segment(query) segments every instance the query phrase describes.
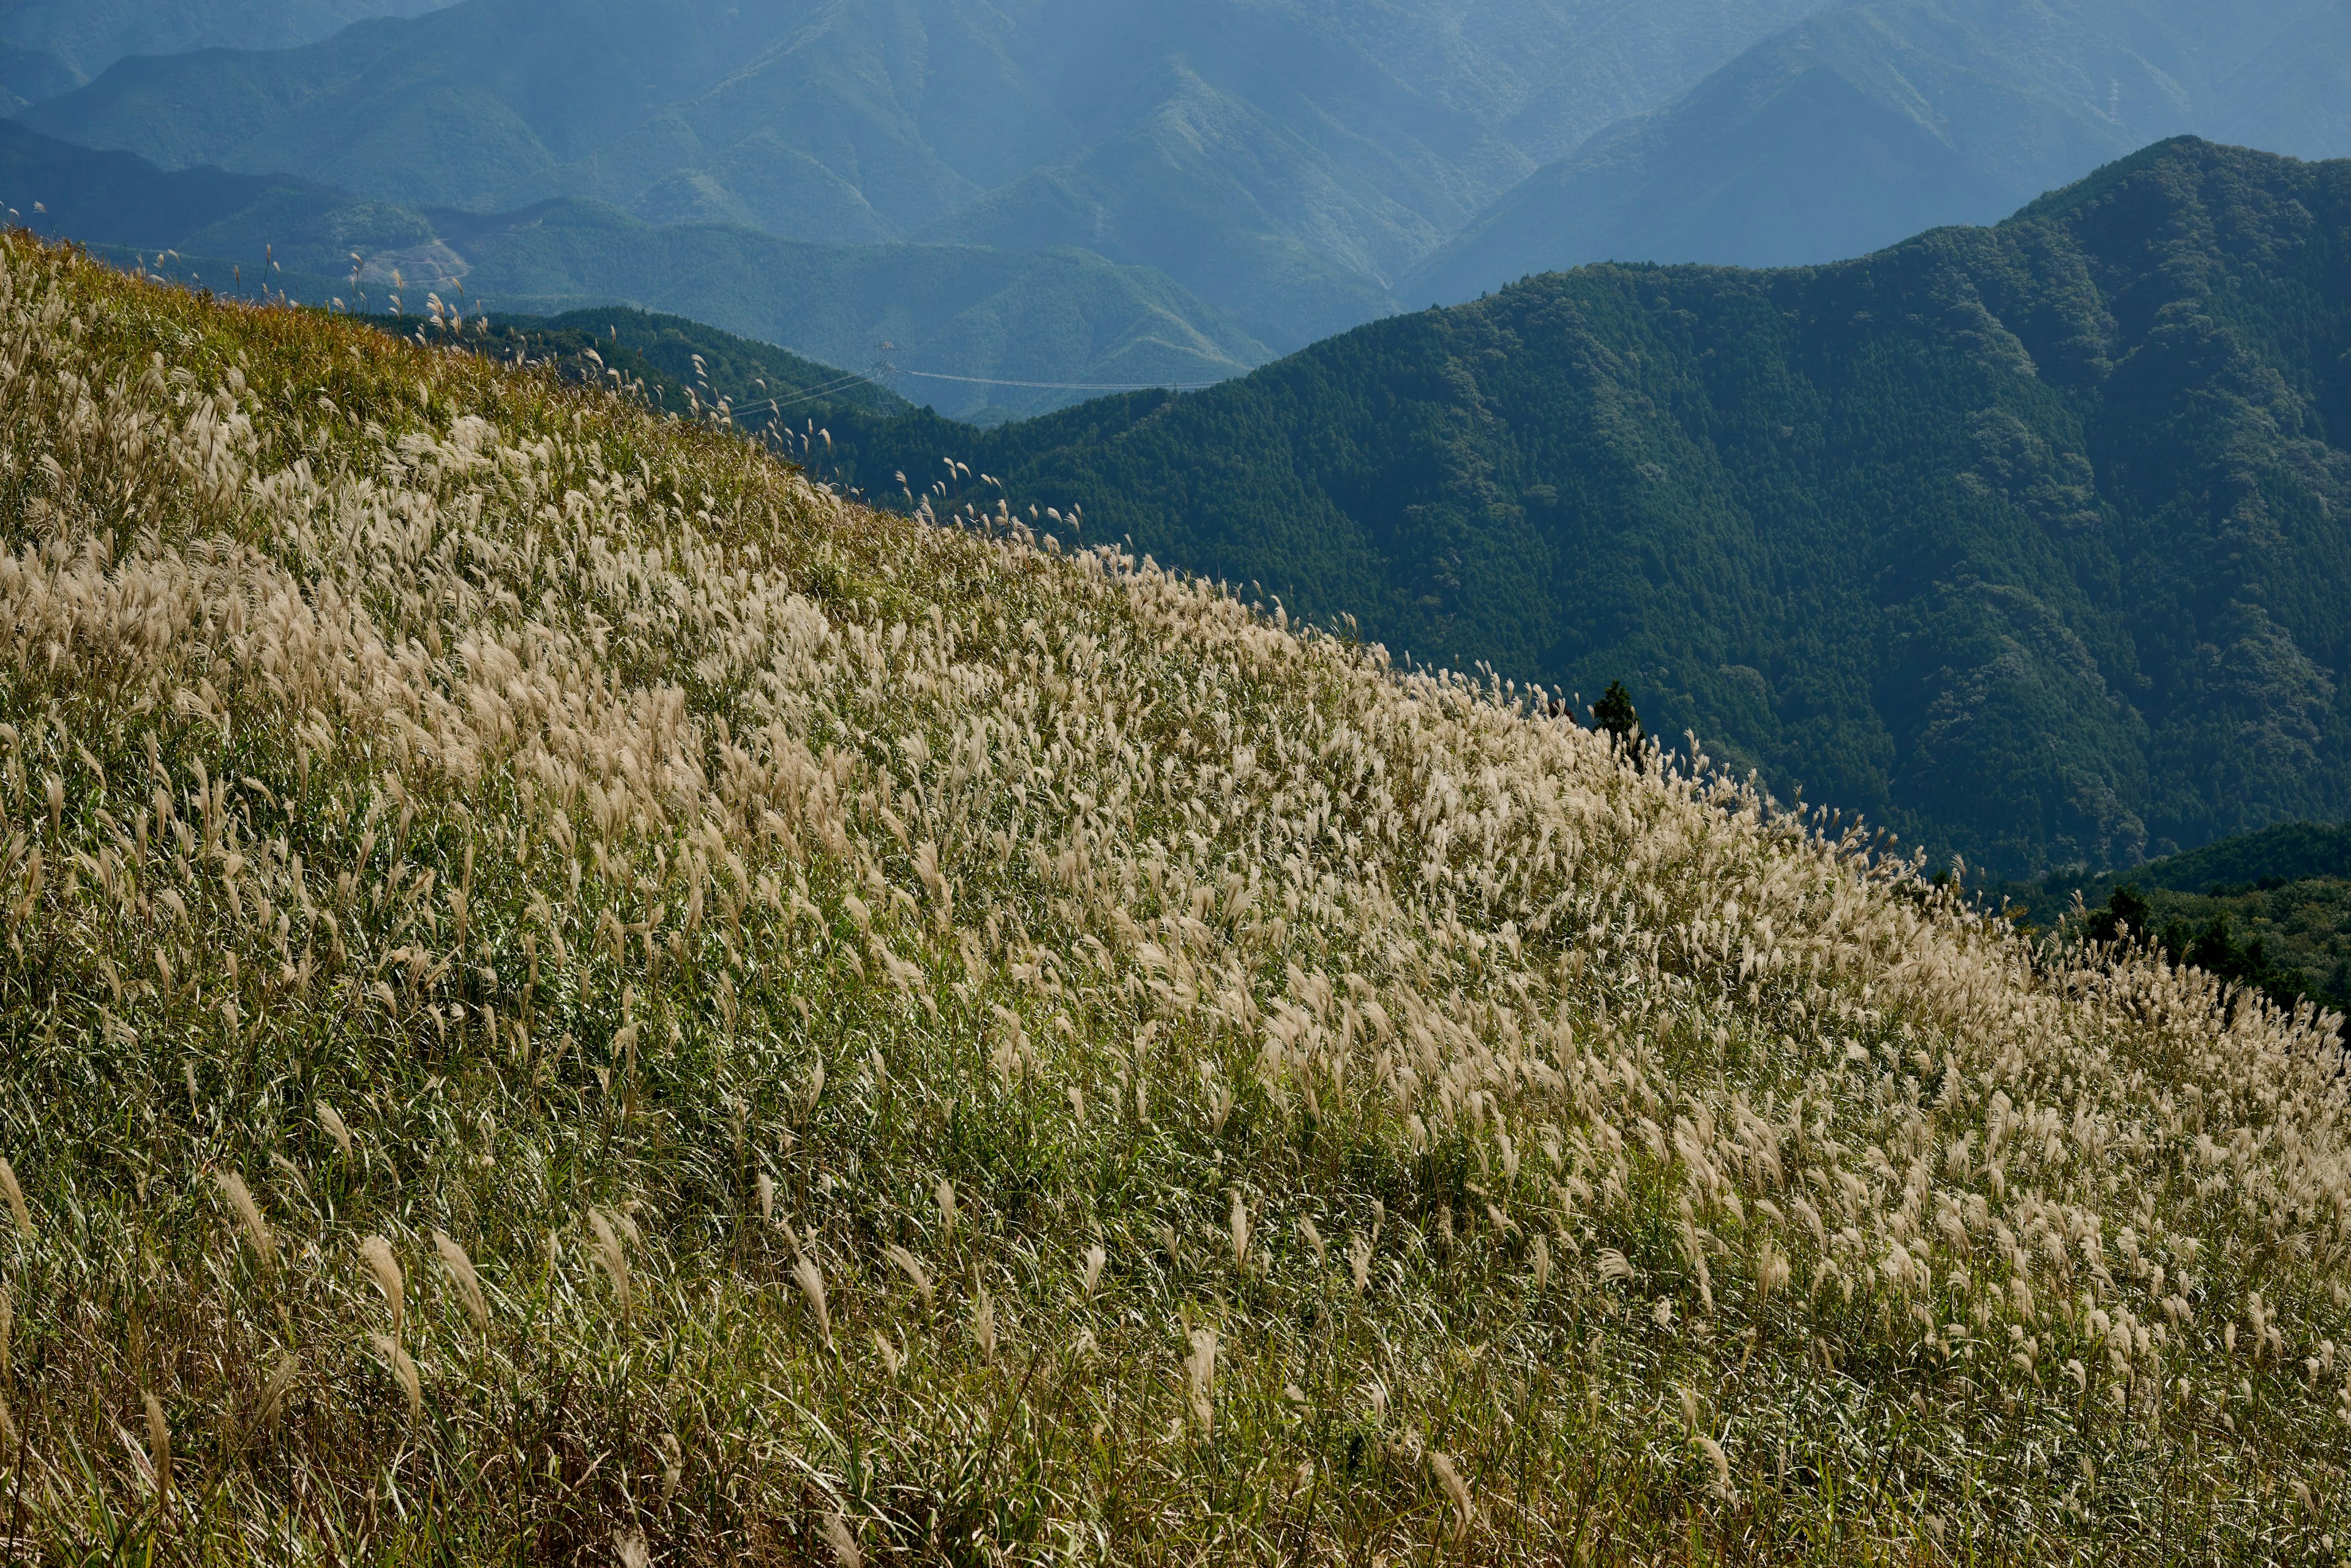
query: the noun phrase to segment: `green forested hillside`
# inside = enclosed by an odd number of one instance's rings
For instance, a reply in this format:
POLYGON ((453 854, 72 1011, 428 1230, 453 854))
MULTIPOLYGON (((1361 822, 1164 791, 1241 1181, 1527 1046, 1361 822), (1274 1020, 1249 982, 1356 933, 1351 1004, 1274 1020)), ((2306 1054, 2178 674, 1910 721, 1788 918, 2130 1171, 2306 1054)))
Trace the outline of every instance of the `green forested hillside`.
POLYGON ((2283 1005, 2306 997, 2340 1011, 2351 1012, 2351 824, 2287 823, 2094 879, 2054 877, 2038 884, 2011 884, 1999 891, 2015 914, 2033 926, 2111 940, 2123 936, 2160 946, 2174 963, 2184 961, 2224 977, 2258 984, 2283 1005))
POLYGON ((828 422, 839 412, 900 419, 916 413, 910 402, 868 379, 690 320, 623 308, 584 309, 552 317, 494 315, 449 329, 446 321, 415 316, 370 318, 372 324, 400 338, 421 337, 434 347, 451 341, 501 362, 553 367, 567 381, 581 384, 616 383, 653 410, 698 418, 716 413, 739 430, 757 433, 828 422))
POLYGON ((921 423, 856 433, 855 483, 878 490, 953 455, 1006 482, 1011 504, 1083 507, 1086 531, 1280 597, 1295 614, 1358 617, 1363 632, 1423 661, 1470 663, 1593 694, 1621 676, 1658 734, 1695 729, 1713 754, 2004 874, 2123 865, 2283 820, 2341 817, 2351 805, 2351 163, 2310 164, 2185 140, 2151 148, 1991 229, 1936 231, 1865 261, 1776 272, 1609 266, 1535 279, 1472 306, 1378 322, 1204 394, 1110 399, 981 437, 921 423))

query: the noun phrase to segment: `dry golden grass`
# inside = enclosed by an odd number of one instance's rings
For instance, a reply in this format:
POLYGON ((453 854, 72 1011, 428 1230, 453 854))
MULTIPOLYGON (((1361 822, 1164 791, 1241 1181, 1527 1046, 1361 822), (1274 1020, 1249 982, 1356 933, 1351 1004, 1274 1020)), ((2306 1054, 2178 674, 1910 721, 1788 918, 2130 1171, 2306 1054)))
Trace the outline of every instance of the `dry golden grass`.
POLYGON ((0 1531, 41 1562, 1737 1561, 2325 1561, 2335 1550, 2351 1408, 2341 1021, 2227 1003, 2200 975, 2038 954, 1892 862, 1719 779, 1635 767, 1494 685, 1418 675, 1135 560, 852 509, 736 438, 308 314, 212 306, 13 239, 0 251, 0 1531))

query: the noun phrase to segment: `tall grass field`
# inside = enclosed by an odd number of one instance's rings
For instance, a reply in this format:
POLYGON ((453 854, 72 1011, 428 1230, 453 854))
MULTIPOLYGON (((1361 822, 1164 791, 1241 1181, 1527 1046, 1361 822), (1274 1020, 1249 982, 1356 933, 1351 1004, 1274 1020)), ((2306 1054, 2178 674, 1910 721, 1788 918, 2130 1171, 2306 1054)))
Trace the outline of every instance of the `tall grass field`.
POLYGON ((2281 1010, 2130 946, 2053 953, 1928 883, 1856 826, 1774 805, 1694 757, 1631 756, 1507 682, 1395 670, 1384 654, 999 508, 956 528, 855 508, 750 442, 556 381, 299 310, 216 305, 13 237, 0 251, 0 1557, 41 1564, 826 1563, 2334 1563, 2351 1544, 2351 1217, 2340 1017, 2281 1010))

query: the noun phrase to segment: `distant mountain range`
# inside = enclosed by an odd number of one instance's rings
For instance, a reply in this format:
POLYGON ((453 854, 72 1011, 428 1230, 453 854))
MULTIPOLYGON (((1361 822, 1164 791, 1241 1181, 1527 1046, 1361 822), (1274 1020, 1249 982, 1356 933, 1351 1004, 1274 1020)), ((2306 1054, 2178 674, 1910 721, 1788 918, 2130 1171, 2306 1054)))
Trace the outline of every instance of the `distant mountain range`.
POLYGON ((1014 506, 1083 507, 1086 531, 1263 593, 1315 620, 1345 614, 1395 652, 1593 695, 1621 677, 1657 735, 1695 730, 1709 753, 2005 876, 2122 866, 2283 821, 2351 817, 2351 162, 2306 163, 2182 139, 2133 156, 1989 229, 1941 228, 1862 261, 1780 271, 1610 265, 1541 277, 1475 304, 1376 322, 1204 393, 1112 398, 986 434, 919 419, 833 423, 842 479, 886 495, 895 472, 936 478, 943 452, 1001 480, 1014 506))
POLYGON ((269 49, 305 45, 326 37, 354 22, 381 16, 413 16, 445 5, 449 0, 0 0, 0 108, 12 110, 69 91, 129 55, 172 55, 204 48, 269 49))
POLYGON ((1522 183, 1406 277, 1407 298, 1458 301, 1520 276, 1604 259, 1781 266, 1860 256, 1938 224, 1986 223, 2130 150, 2182 131, 2308 157, 2351 154, 2351 6, 2329 0, 1864 0, 1826 9, 1748 49, 1669 107, 1615 126, 1522 183))
POLYGON ((1081 249, 1018 252, 946 245, 815 246, 724 224, 652 225, 598 203, 562 199, 515 213, 483 214, 368 201, 310 181, 204 170, 165 171, 125 152, 92 152, 0 120, 0 199, 38 231, 79 239, 118 261, 231 292, 281 288, 309 304, 339 299, 350 309, 421 308, 433 292, 474 308, 548 314, 615 304, 673 311, 860 371, 896 357, 908 392, 955 417, 987 422, 1082 402, 1092 386, 1202 385, 1242 372, 1271 356, 1234 320, 1154 270, 1115 265, 1081 249))
POLYGON ((369 22, 302 47, 124 58, 94 82, 26 110, 26 124, 87 146, 131 151, 161 165, 294 174, 407 207, 507 211, 557 198, 596 200, 650 223, 725 223, 803 242, 862 246, 920 239, 1011 249, 1083 247, 1120 264, 1150 266, 1227 311, 1258 341, 1285 350, 1396 308, 1394 285, 1413 266, 1524 177, 1616 120, 1656 107, 1822 0, 885 0, 849 6, 816 0, 470 0, 413 20, 369 22))
POLYGON ((590 200, 653 225, 722 224, 807 243, 864 246, 916 240, 1008 250, 1078 249, 1164 273, 1277 352, 1411 305, 1463 299, 1522 276, 1604 259, 1785 266, 1862 254, 1941 223, 1986 223, 2136 147, 2182 131, 2307 156, 2351 154, 2351 8, 2335 0, 1371 0, 1334 7, 1297 0, 1039 0, 735 4, 728 0, 469 0, 411 18, 375 20, 298 47, 186 51, 193 41, 284 42, 362 11, 421 10, 425 0, 98 0, 71 28, 58 5, 22 5, 0 37, 74 36, 75 75, 137 33, 156 45, 23 110, 26 124, 86 146, 131 151, 161 165, 291 174, 407 207, 491 213, 590 200))

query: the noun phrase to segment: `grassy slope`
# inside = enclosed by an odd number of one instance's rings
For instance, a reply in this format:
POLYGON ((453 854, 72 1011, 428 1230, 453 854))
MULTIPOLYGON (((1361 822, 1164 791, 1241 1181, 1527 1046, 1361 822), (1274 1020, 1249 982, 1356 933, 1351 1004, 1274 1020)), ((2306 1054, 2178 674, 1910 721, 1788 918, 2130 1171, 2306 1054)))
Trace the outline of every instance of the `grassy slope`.
POLYGON ((7 1527, 53 1560, 1655 1560, 1668 1552, 1833 1562, 2294 1560, 2346 1530, 2346 1119, 2330 1020, 2220 1008, 2199 976, 2043 967, 2002 931, 1729 786, 1646 774, 1500 692, 1419 676, 1108 552, 1078 557, 844 507, 747 444, 314 315, 206 305, 16 240, 0 251, 0 1128, 7 1527))

